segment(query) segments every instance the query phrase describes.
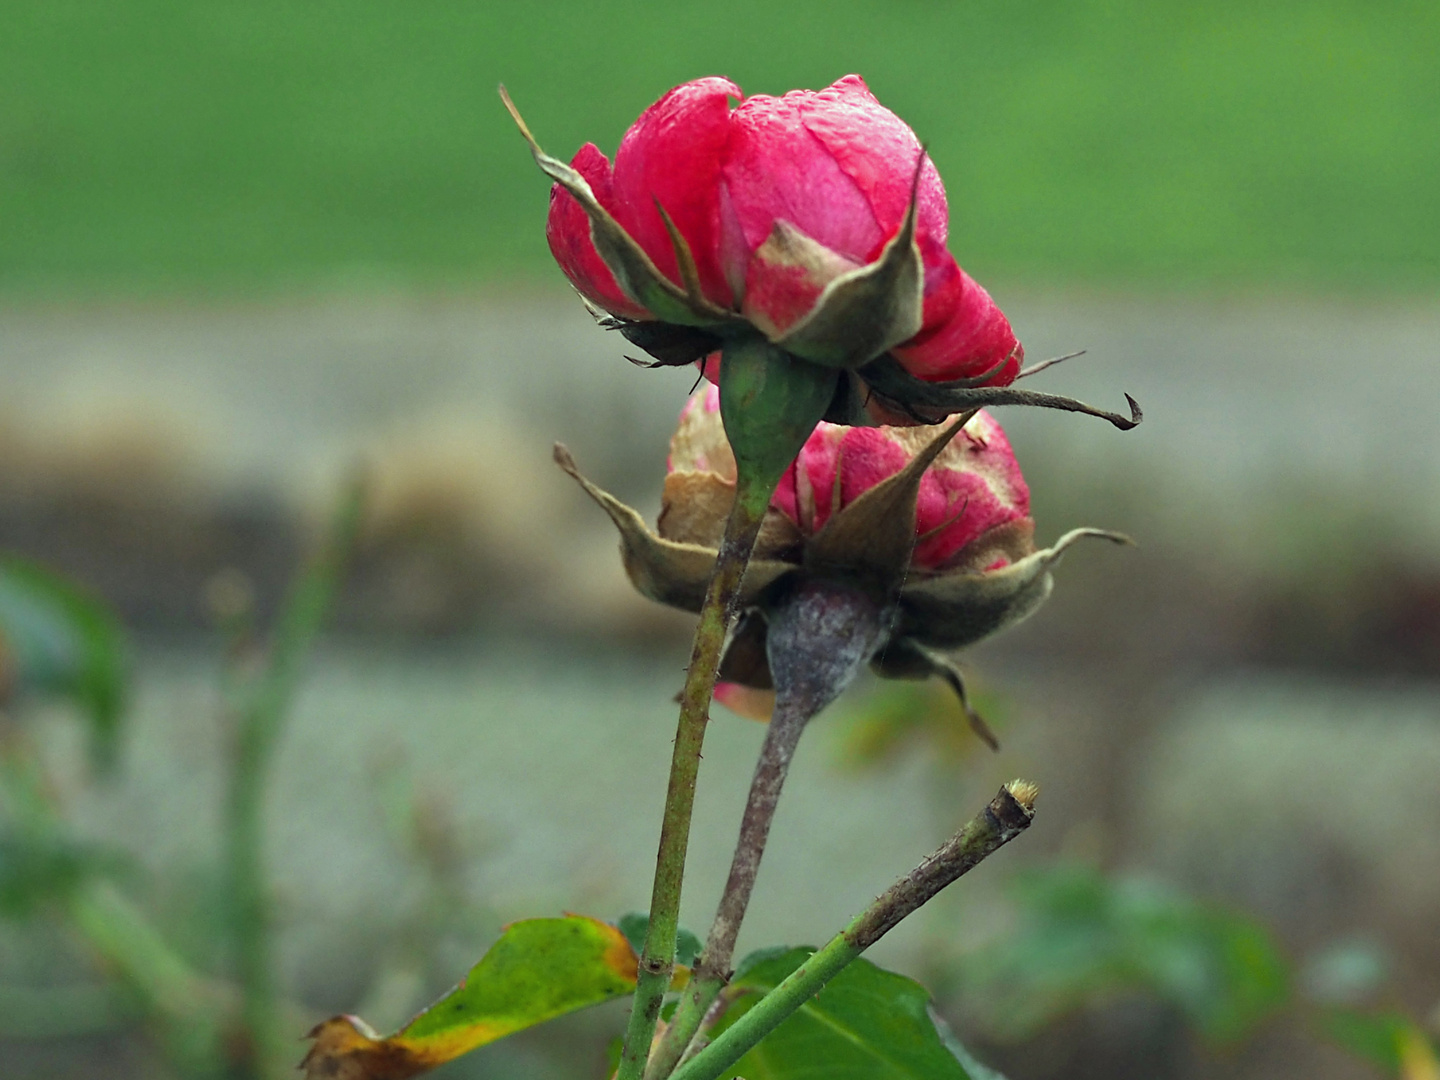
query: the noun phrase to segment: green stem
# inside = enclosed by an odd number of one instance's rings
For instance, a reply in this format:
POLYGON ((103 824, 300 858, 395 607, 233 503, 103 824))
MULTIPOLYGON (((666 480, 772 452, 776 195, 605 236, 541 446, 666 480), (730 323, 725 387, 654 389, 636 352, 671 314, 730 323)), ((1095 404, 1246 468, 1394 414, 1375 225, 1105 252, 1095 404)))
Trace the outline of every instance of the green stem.
POLYGON ((109 883, 96 881, 82 886, 66 903, 66 911, 77 932, 141 999, 144 1014, 158 1018, 168 1054, 187 1076, 214 1076, 217 1062, 222 1057, 224 1019, 233 1007, 234 999, 227 989, 198 973, 163 939, 153 924, 109 883))
POLYGON ((819 581, 800 585, 768 613, 767 654, 776 693, 775 707, 755 770, 728 878, 707 941, 684 995, 647 1069, 644 1080, 664 1080, 675 1068, 731 974, 734 949, 747 910, 778 803, 799 739, 808 722, 841 693, 884 639, 886 621, 879 606, 868 595, 845 586, 819 581))
POLYGON ((732 1025, 671 1075, 671 1080, 715 1080, 762 1039, 819 992, 834 977, 890 929, 979 862, 1027 828, 1033 816, 1034 786, 1017 781, 1005 786, 987 806, 946 843, 851 921, 849 925, 770 991, 732 1025))
POLYGON ((796 747, 809 715, 777 709, 771 720, 754 775, 726 887, 704 949, 679 1004, 645 1072, 645 1080, 662 1080, 674 1070, 717 996, 728 980, 735 942, 746 911, 777 804, 796 747))
POLYGON ((774 485, 763 491, 741 479, 699 619, 681 702, 653 886, 648 931, 639 964, 637 987, 616 1080, 641 1080, 665 993, 672 980, 679 910, 696 783, 709 709, 724 642, 736 598, 774 485))
POLYGON ((696 782, 709 707, 726 636, 742 580, 772 494, 835 396, 840 373, 790 356, 757 334, 727 340, 721 353, 720 414, 737 466, 736 495, 700 615, 681 705, 659 847, 647 936, 639 965, 637 988, 616 1080, 641 1080, 673 968, 680 899, 696 782))
POLYGON ((354 482, 345 494, 315 555, 297 579, 279 617, 266 665, 238 711, 238 722, 224 822, 232 963, 241 992, 240 1018, 242 1038, 237 1045, 232 1075, 242 1080, 262 1077, 270 1052, 278 1045, 278 1026, 271 946, 271 914, 264 862, 263 807, 271 762, 306 658, 331 607, 359 527, 362 501, 361 483, 354 482))

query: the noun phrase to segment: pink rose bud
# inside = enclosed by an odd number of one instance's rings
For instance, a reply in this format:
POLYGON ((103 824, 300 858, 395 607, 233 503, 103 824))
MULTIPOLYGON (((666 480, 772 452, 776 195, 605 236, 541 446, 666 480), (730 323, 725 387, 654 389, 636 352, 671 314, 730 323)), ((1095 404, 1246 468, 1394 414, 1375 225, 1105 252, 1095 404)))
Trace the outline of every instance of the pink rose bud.
MULTIPOLYGON (((746 99, 734 82, 714 76, 675 87, 644 112, 623 137, 612 164, 594 144, 584 145, 570 163, 605 210, 675 290, 698 289, 698 311, 737 316, 780 344, 819 362, 857 368, 888 351, 910 375, 929 381, 979 379, 991 386, 1008 385, 1019 372, 1024 353, 1002 312, 947 251, 948 211, 942 180, 909 127, 875 99, 860 76, 848 75, 821 91, 795 90, 779 98, 759 94, 746 99), (914 196, 913 244, 920 262, 911 314, 896 317, 873 354, 837 359, 822 345, 791 334, 819 305, 827 284, 878 261, 903 228, 914 196), (687 269, 671 227, 690 253, 687 269)), ((596 245, 591 215, 564 184, 554 185, 546 234, 556 260, 577 290, 594 305, 623 320, 667 320, 624 287, 596 245)), ((700 334, 691 334, 695 360, 717 346, 700 334)), ((913 279, 901 275, 894 289, 904 291, 913 279)))
MULTIPOLYGON (((998 528, 1024 523, 1028 529, 1029 491, 1003 429, 983 410, 970 419, 921 476, 916 504, 916 537, 910 565, 934 571, 945 570, 956 554, 998 528)), ((782 480, 771 503, 809 536, 820 531, 832 515, 884 480, 897 474, 935 437, 932 431, 917 427, 854 428, 821 423, 782 480)), ((982 570, 1007 565, 1008 558, 1000 555, 982 570)))
MULTIPOLYGON (((993 744, 993 736, 968 704, 962 678, 947 655, 1012 626, 1034 612, 1050 594, 1051 570, 1069 548, 1087 536, 1128 543, 1120 534, 1086 528, 1070 530, 1048 548, 1035 548, 1027 486, 1000 424, 983 412, 939 427, 852 428, 821 422, 784 473, 769 504, 737 599, 741 615, 726 646, 714 697, 741 714, 764 719, 774 698, 773 660, 772 618, 786 619, 803 605, 796 599, 830 593, 876 613, 881 643, 869 663, 882 678, 943 678, 957 691, 975 729, 993 744)), ((671 443, 659 520, 653 533, 638 513, 585 479, 563 447, 556 447, 556 460, 609 515, 621 534, 622 563, 639 592, 659 602, 698 613, 736 491, 737 465, 720 416, 720 390, 707 384, 687 401, 671 443)))
MULTIPOLYGON (((942 449, 920 478, 916 507, 915 539, 909 565, 929 571, 946 571, 961 550, 974 551, 997 530, 1029 537, 1029 490, 1003 428, 982 410, 942 449)), ((936 436, 932 429, 917 427, 856 428, 821 422, 781 480, 770 504, 793 528, 771 521, 768 534, 791 546, 820 532, 833 515, 876 485, 902 471, 936 436)), ((660 535, 717 544, 732 493, 736 468, 719 419, 719 391, 709 384, 688 400, 671 443, 660 535)), ((999 550, 980 570, 997 569, 1012 560, 999 550)))

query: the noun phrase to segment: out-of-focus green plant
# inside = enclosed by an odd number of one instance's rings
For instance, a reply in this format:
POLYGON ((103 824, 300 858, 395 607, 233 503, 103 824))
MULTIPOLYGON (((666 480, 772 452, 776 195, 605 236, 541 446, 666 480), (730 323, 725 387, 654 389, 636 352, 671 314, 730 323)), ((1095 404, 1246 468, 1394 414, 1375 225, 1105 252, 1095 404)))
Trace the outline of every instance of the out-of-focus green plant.
POLYGON ((1023 1039, 1077 1008, 1125 991, 1145 990, 1175 1007, 1209 1040, 1221 1045, 1245 1038, 1286 1005, 1290 997, 1290 965, 1268 932, 1254 920, 1216 906, 1200 903, 1155 884, 1132 878, 1110 879, 1090 867, 1069 865, 1021 874, 1011 888, 1019 912, 1015 929, 962 961, 959 981, 966 1003, 986 1029, 1003 1038, 1023 1039))
POLYGON ((1319 1012, 1316 1023, 1324 1035, 1396 1080, 1440 1080, 1440 1042, 1409 1015, 1399 1010, 1384 1010, 1370 1013, 1348 1008, 1330 1008, 1319 1012))
POLYGON ((73 702, 89 722, 93 755, 100 765, 113 761, 128 681, 125 640, 118 623, 109 611, 70 582, 36 564, 12 556, 0 555, 0 708, 8 698, 21 699, 30 695, 56 697, 73 702))
MULTIPOLYGON (((299 572, 270 641, 253 640, 243 610, 228 611, 232 649, 225 690, 235 734, 223 832, 227 904, 222 923, 229 948, 230 971, 217 975, 197 969, 110 878, 124 857, 83 840, 65 818, 39 756, 14 721, 0 711, 0 915, 14 918, 51 913, 96 955, 127 1005, 103 1010, 112 1021, 132 1016, 154 1032, 180 1075, 251 1080, 288 1074, 294 1052, 277 1036, 292 1009, 276 993, 270 957, 272 926, 260 822, 274 745, 286 719, 303 663, 333 602, 359 525, 362 491, 358 482, 349 487, 310 562, 299 572)), ((42 695, 69 700, 89 722, 97 761, 113 763, 126 688, 124 635, 109 611, 54 574, 20 560, 0 559, 0 710, 42 695)))
MULTIPOLYGON (((976 737, 958 697, 944 683, 932 680, 923 682, 876 681, 844 706, 835 720, 841 731, 838 752, 841 765, 859 770, 890 764, 908 752, 919 753, 941 769, 950 770, 988 751, 976 737)), ((1014 722, 1014 707, 1008 699, 983 687, 968 690, 972 707, 1000 737, 1014 722)))

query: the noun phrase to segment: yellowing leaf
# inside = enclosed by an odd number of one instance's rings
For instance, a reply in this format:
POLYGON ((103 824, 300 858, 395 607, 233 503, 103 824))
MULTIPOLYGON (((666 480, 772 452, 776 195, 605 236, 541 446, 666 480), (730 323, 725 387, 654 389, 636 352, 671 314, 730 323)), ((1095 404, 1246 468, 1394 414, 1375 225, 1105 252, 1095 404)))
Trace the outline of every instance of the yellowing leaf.
POLYGON ((341 1080, 405 1080, 505 1036, 569 1012, 633 992, 638 958, 624 935, 614 926, 583 916, 524 920, 510 925, 463 981, 390 1037, 381 1037, 357 1017, 341 1015, 324 1021, 309 1033, 314 1042, 301 1065, 308 1077, 341 1080))
POLYGON ((1418 1028, 1411 1026, 1403 1029, 1398 1038, 1399 1045, 1400 1073, 1402 1080, 1440 1080, 1440 1062, 1430 1041, 1418 1028))

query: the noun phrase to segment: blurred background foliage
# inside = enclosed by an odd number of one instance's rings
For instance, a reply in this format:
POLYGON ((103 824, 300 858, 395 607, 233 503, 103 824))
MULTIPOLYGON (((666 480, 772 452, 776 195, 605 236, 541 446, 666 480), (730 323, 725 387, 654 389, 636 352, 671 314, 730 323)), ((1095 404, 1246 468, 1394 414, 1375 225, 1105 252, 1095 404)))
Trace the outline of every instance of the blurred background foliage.
MULTIPOLYGON (((269 916, 278 1071, 300 1056, 289 1035, 338 1010, 393 1028, 470 966, 508 920, 569 909, 609 917, 644 906, 688 624, 634 598, 619 571, 610 530, 549 466, 548 443, 562 437, 596 479, 653 512, 667 437, 690 379, 682 372, 635 372, 572 299, 542 239, 546 189, 494 95, 503 80, 549 151, 567 156, 588 139, 609 152, 639 110, 676 81, 726 73, 750 93, 819 86, 854 70, 927 141, 950 191, 953 251, 1004 305, 1035 360, 1088 345, 1092 355, 1045 376, 1048 386, 1107 406, 1134 392, 1149 419, 1129 436, 1067 417, 1002 414, 1032 486, 1039 535, 1086 523, 1130 531, 1141 548, 1068 557, 1051 604, 1029 624, 963 659, 976 702, 1002 738, 999 756, 984 750, 943 686, 860 686, 806 735, 741 947, 817 941, 1017 773, 1043 784, 1036 828, 877 949, 876 961, 923 979, 964 1041, 1013 1080, 1436 1079, 1440 992, 1440 382, 1440 7, 1419 2, 1115 2, 549 3, 0 0, 0 967, 0 1078, 198 1075, 251 1049, 234 1035, 245 984, 234 880, 249 873, 269 916), (356 460, 369 463, 369 495, 327 640, 288 675, 259 803, 233 803, 243 723, 267 683, 266 639, 356 460), (239 820, 263 840, 258 863, 224 839, 239 820)), ((756 725, 717 713, 708 745, 683 921, 708 926, 759 736, 756 725)), ((572 1080, 600 1074, 619 1005, 503 1041, 445 1068, 451 1078, 572 1080)))
POLYGON ((1440 12, 1420 0, 1180 4, 1117 0, 945 3, 934 0, 697 4, 552 2, 540 5, 430 3, 137 0, 122 4, 8 2, 0 6, 0 202, 6 217, 0 286, 31 291, 262 290, 360 280, 453 286, 551 275, 537 228, 546 200, 493 93, 503 79, 549 150, 567 155, 588 139, 611 153, 628 123, 660 90, 701 73, 727 73, 749 94, 821 85, 854 70, 927 141, 951 194, 955 250, 981 280, 1097 281, 1168 288, 1221 283, 1348 290, 1425 289, 1440 277, 1436 54, 1440 12))

